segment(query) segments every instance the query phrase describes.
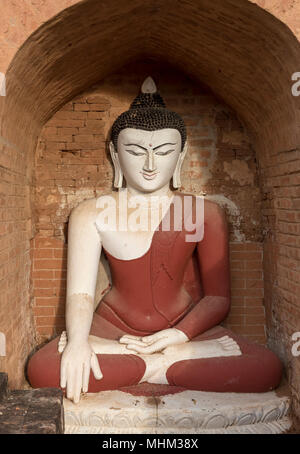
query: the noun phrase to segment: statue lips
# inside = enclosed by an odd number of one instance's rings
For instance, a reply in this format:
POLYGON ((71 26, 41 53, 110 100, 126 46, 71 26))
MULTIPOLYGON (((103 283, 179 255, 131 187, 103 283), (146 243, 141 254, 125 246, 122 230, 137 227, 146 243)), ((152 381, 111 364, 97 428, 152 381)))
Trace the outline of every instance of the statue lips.
POLYGON ((150 180, 154 179, 159 172, 154 172, 150 173, 146 172, 141 172, 143 176, 146 180, 150 180))

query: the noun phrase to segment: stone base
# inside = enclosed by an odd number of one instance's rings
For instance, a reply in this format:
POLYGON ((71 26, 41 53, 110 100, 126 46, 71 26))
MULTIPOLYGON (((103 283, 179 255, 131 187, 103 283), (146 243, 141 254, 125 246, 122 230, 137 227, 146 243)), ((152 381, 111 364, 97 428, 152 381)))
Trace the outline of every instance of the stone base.
POLYGON ((200 434, 269 433, 274 434, 287 432, 291 427, 292 423, 289 417, 290 399, 286 389, 279 388, 275 391, 255 394, 225 393, 218 393, 194 391, 184 391, 173 395, 155 396, 137 396, 121 391, 106 391, 95 394, 89 393, 83 396, 79 404, 75 404, 64 398, 65 428, 65 433, 71 433, 92 434, 96 433, 109 434, 200 434))
POLYGON ((43 389, 21 390, 9 391, 0 403, 0 434, 62 434, 64 431, 64 425, 62 398, 62 391, 54 388, 45 388, 43 389))

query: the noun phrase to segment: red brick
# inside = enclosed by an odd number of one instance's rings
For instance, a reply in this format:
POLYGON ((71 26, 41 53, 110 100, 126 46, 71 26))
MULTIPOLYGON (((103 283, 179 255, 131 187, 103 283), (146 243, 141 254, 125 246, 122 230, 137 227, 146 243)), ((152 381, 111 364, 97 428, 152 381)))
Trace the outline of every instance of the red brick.
POLYGON ((41 289, 50 288, 52 289, 61 287, 63 285, 61 281, 57 279, 36 279, 35 278, 34 283, 35 288, 41 289))
POLYGON ((83 143, 93 142, 94 140, 94 136, 91 134, 84 134, 80 135, 76 135, 75 138, 75 142, 85 142, 83 143))
POLYGON ((231 305, 234 306, 241 306, 243 307, 245 305, 244 298, 240 296, 237 297, 237 296, 232 295, 231 298, 231 305))
POLYGON ((35 317, 36 316, 53 316, 55 315, 54 308, 52 307, 48 307, 44 306, 46 307, 34 307, 33 309, 35 317))
POLYGON ((57 326, 61 326, 64 325, 65 321, 64 317, 58 316, 37 316, 36 319, 36 323, 38 327, 47 326, 52 328, 55 322, 57 326))
POLYGON ((35 259, 44 258, 53 258, 53 249, 37 249, 34 251, 34 255, 35 259))
POLYGON ((79 130, 79 128, 69 127, 70 128, 61 127, 57 127, 57 134, 59 137, 62 136, 70 136, 78 134, 79 130))
POLYGON ((247 295, 245 298, 245 305, 248 306, 262 306, 263 304, 263 299, 258 297, 251 297, 247 295))
POLYGON ((87 113, 87 118, 91 120, 96 120, 104 119, 106 118, 106 114, 102 111, 92 111, 87 113))
POLYGON ((53 269, 55 270, 62 269, 66 269, 66 261, 59 259, 42 259, 40 260, 35 260, 34 265, 34 269, 37 270, 53 269))
POLYGON ((64 244, 62 240, 51 238, 47 238, 36 237, 35 240, 35 246, 37 249, 46 248, 46 249, 51 248, 60 248, 64 247, 64 244))
POLYGON ((246 265, 245 261, 239 260, 230 260, 230 267, 232 271, 237 270, 244 270, 246 265))
POLYGON ((108 109, 109 109, 111 105, 110 101, 102 96, 103 95, 92 94, 94 95, 88 95, 86 98, 87 103, 96 104, 100 104, 107 107, 105 108, 108 109))
POLYGON ((244 323, 244 317, 243 315, 231 314, 226 318, 226 325, 238 325, 242 326, 244 323))
POLYGON ((253 306, 246 305, 244 309, 244 313, 247 315, 254 315, 261 316, 265 318, 265 310, 263 306, 253 306))
POLYGON ((81 111, 86 112, 90 110, 90 105, 85 103, 76 103, 74 106, 74 110, 77 111, 81 111))
POLYGON ((67 275, 67 271, 65 270, 54 270, 54 278, 57 279, 66 279, 67 275))
POLYGON ((250 297, 262 297, 263 295, 263 289, 257 288, 252 288, 242 289, 238 288, 240 289, 235 289, 235 293, 234 291, 235 296, 250 297))
POLYGON ((238 325, 233 328, 233 331, 238 334, 245 335, 255 335, 264 336, 265 334, 265 330, 264 326, 260 325, 256 325, 238 326, 238 325))
POLYGON ((84 127, 84 120, 78 120, 68 119, 64 120, 58 119, 52 119, 51 122, 51 126, 66 128, 75 128, 84 127))
POLYGON ((82 120, 87 118, 87 117, 86 113, 73 111, 58 111, 50 121, 51 124, 52 120, 82 120))
POLYGON ((38 271, 32 271, 32 278, 35 279, 51 279, 55 277, 54 275, 54 271, 50 270, 40 270, 38 271))
POLYGON ((264 288, 264 284, 262 280, 258 279, 247 279, 246 282, 246 288, 253 288, 262 289, 264 288))
POLYGON ((47 138, 50 136, 52 136, 56 134, 57 134, 57 128, 55 127, 45 127, 42 132, 42 135, 47 138))
POLYGON ((60 259, 65 258, 66 260, 67 256, 67 249, 65 248, 61 248, 63 249, 55 249, 53 250, 54 256, 54 258, 62 258, 60 259))
POLYGON ((34 296, 39 297, 49 297, 58 296, 59 292, 58 293, 58 289, 52 288, 40 288, 36 287, 34 290, 34 296))
POLYGON ((258 251, 232 251, 230 254, 230 258, 233 260, 245 260, 250 261, 248 260, 253 260, 257 261, 262 259, 262 253, 258 251))
POLYGON ((245 268, 248 270, 261 270, 262 264, 262 262, 260 261, 246 261, 245 264, 245 268))
POLYGON ((245 281, 246 283, 245 279, 243 279, 233 278, 235 279, 231 279, 231 288, 234 289, 244 289, 245 287, 245 281))
POLYGON ((264 325, 265 323, 265 316, 263 315, 246 315, 245 319, 245 323, 247 326, 250 325, 264 325))
POLYGON ((37 331, 40 335, 44 335, 48 337, 52 336, 53 331, 53 327, 51 326, 37 326, 37 331))
POLYGON ((55 306, 59 304, 65 304, 65 297, 58 296, 56 297, 36 297, 36 306, 55 306))

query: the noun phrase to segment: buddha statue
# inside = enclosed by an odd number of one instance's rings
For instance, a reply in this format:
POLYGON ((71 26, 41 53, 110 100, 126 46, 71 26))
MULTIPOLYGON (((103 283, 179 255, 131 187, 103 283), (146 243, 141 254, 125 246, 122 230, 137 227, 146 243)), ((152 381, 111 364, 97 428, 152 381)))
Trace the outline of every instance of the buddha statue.
POLYGON ((71 211, 68 230, 67 292, 66 303, 66 331, 38 350, 30 359, 28 365, 28 377, 32 387, 62 387, 68 399, 79 403, 81 393, 120 389, 143 383, 163 384, 193 390, 220 392, 265 392, 279 385, 283 368, 276 355, 266 347, 249 341, 220 325, 230 310, 230 280, 228 230, 224 212, 217 204, 202 197, 180 192, 180 171, 187 149, 186 127, 178 114, 167 109, 150 76, 144 82, 140 92, 127 111, 122 113, 112 125, 110 151, 115 173, 113 191, 95 198, 85 200, 71 211), (94 310, 94 302, 100 256, 102 249, 108 260, 112 277, 112 285, 94 310))

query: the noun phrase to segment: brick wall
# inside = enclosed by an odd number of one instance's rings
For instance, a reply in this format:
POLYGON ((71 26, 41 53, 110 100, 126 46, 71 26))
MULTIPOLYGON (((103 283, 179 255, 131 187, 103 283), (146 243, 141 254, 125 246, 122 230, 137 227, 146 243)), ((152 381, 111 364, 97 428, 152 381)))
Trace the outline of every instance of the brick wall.
POLYGON ((113 171, 107 151, 107 141, 111 124, 120 113, 127 109, 137 93, 145 77, 151 74, 157 82, 168 107, 180 113, 185 120, 188 130, 189 151, 182 170, 183 191, 206 195, 221 204, 226 211, 230 226, 232 290, 232 309, 225 325, 257 342, 265 342, 264 324, 262 258, 260 203, 260 196, 255 155, 246 130, 229 108, 221 102, 204 86, 198 84, 167 66, 158 65, 151 61, 145 61, 128 66, 69 102, 53 116, 43 128, 36 151, 36 188, 35 207, 37 234, 34 240, 33 280, 35 301, 34 310, 37 331, 40 341, 60 333, 64 326, 64 314, 66 279, 67 224, 70 211, 81 201, 104 193, 112 189, 113 171))
POLYGON ((239 334, 243 335, 250 340, 262 343, 266 343, 265 331, 264 284, 262 265, 263 256, 262 243, 231 243, 230 248, 231 277, 232 303, 232 307, 229 315, 226 320, 226 326, 239 334))
POLYGON ((34 290, 35 303, 33 308, 38 332, 41 336, 48 337, 57 332, 61 332, 65 325, 65 317, 66 276, 67 262, 66 258, 67 252, 66 246, 60 239, 37 237, 34 240, 34 255, 32 275, 34 290))
POLYGON ((300 228, 300 149, 293 149, 285 151, 281 149, 263 157, 261 169, 261 175, 263 194, 262 216, 265 231, 264 252, 265 300, 267 323, 267 330, 270 346, 281 358, 285 365, 291 388, 292 393, 295 397, 294 401, 295 413, 300 415, 299 394, 299 388, 300 364, 299 357, 293 356, 291 350, 293 343, 292 334, 300 331, 300 310, 299 306, 300 284, 300 242, 299 238, 300 228))
POLYGON ((0 357, 0 371, 9 371, 9 386, 14 388, 22 386, 24 382, 23 366, 36 341, 33 323, 30 277, 31 271, 32 250, 30 241, 31 235, 31 221, 30 192, 28 188, 28 180, 24 163, 24 155, 21 148, 0 139, 0 332, 4 332, 6 339, 6 357, 0 357))

